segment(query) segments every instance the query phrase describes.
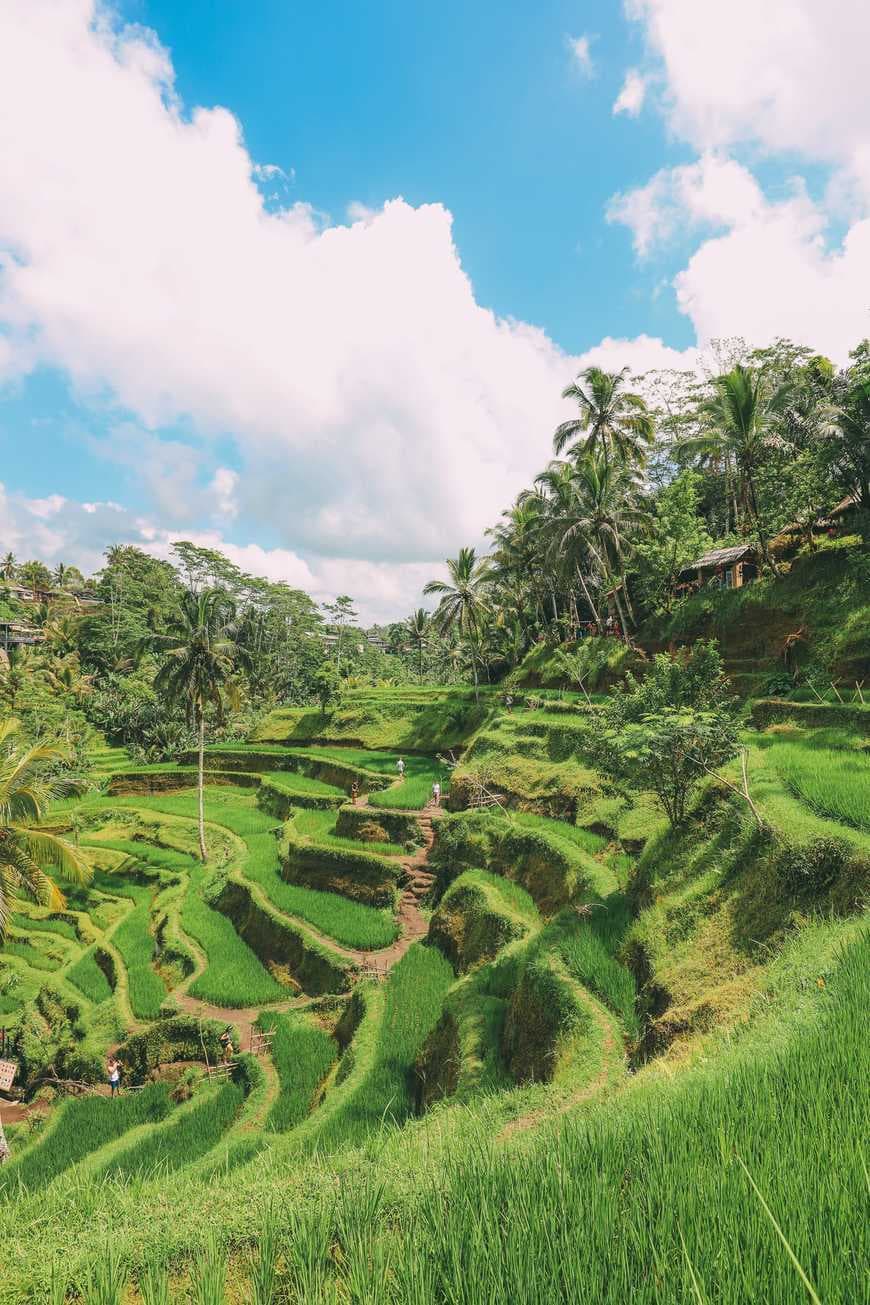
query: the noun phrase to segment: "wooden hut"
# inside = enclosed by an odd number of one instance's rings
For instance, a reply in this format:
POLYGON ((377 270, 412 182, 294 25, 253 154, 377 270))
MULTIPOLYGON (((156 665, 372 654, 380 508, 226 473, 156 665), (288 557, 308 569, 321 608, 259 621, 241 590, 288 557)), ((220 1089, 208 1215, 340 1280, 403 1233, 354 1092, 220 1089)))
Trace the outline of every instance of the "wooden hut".
POLYGON ((684 586, 695 588, 710 586, 729 588, 739 588, 757 578, 758 572, 756 548, 749 543, 727 548, 712 550, 691 563, 679 573, 684 586))

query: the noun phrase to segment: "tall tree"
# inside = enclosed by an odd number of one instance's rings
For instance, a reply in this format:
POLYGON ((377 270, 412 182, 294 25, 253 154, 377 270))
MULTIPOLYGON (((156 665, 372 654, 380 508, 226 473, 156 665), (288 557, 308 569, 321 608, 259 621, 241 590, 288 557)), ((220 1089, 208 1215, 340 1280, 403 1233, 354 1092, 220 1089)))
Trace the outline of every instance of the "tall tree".
POLYGON ((423 664, 424 650, 431 631, 431 616, 425 609, 418 608, 408 620, 407 625, 408 636, 416 648, 418 661, 418 680, 421 685, 423 681, 423 664))
POLYGON ((198 796, 199 848, 202 861, 207 859, 204 813, 204 749, 206 712, 210 706, 214 708, 219 720, 223 717, 224 697, 236 664, 238 650, 234 638, 234 608, 224 590, 208 589, 199 593, 183 592, 178 610, 170 616, 166 634, 152 636, 148 641, 149 648, 161 655, 161 664, 153 683, 158 693, 165 693, 182 705, 197 734, 198 746, 198 796))
MULTIPOLYGON (((477 558, 474 548, 462 548, 457 558, 446 560, 450 581, 432 580, 425 585, 423 594, 439 596, 439 604, 433 618, 441 631, 446 634, 454 631, 469 644, 480 632, 489 610, 486 592, 488 577, 486 563, 477 558)), ((476 700, 478 696, 478 671, 477 660, 472 649, 472 662, 476 700)))
POLYGON ((19 723, 12 718, 0 722, 0 943, 5 937, 11 912, 17 899, 25 898, 56 909, 63 908, 65 900, 53 877, 57 875, 75 884, 87 883, 92 871, 78 850, 64 839, 40 827, 50 802, 80 790, 82 785, 69 778, 58 778, 50 770, 68 758, 67 750, 60 744, 47 742, 32 747, 19 742, 19 723))
POLYGON ((324 603, 323 607, 336 631, 336 671, 340 674, 343 638, 346 630, 357 617, 357 613, 353 608, 353 599, 347 595, 339 595, 333 603, 324 603))
POLYGON ((601 456, 606 466, 616 461, 631 465, 642 465, 647 447, 654 442, 654 420, 642 396, 626 389, 630 369, 624 368, 618 373, 609 373, 597 367, 589 367, 564 390, 562 397, 576 401, 579 408, 579 415, 560 424, 554 435, 554 451, 559 456, 567 447, 569 456, 575 457, 590 454, 601 456))
POLYGON ((26 562, 18 568, 18 579, 23 586, 37 590, 48 590, 51 585, 51 574, 43 562, 33 560, 26 562))
POLYGON ((742 492, 754 525, 763 564, 770 568, 768 534, 760 506, 757 483, 759 469, 769 452, 777 424, 793 396, 794 386, 788 381, 779 383, 770 379, 766 371, 738 364, 732 370, 713 379, 714 394, 701 407, 707 423, 707 429, 683 444, 684 452, 706 459, 732 457, 736 466, 742 492))
POLYGON ((5 580, 10 581, 14 580, 17 572, 17 561, 13 552, 8 551, 0 563, 0 574, 5 580))

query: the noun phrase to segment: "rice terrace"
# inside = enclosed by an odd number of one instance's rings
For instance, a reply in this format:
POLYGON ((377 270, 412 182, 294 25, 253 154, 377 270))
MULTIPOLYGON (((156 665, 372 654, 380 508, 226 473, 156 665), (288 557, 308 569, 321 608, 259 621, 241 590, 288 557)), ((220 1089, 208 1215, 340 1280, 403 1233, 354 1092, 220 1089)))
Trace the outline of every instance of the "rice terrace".
POLYGON ((669 0, 595 7, 579 0, 568 36, 565 4, 450 6, 171 6, 160 0, 9 0, 0 20, 0 137, 0 1305, 857 1305, 870 1300, 870 358, 860 210, 868 114, 864 7, 837 0, 832 13, 792 0, 770 30, 735 3, 677 7, 669 0), (638 166, 626 143, 642 114, 651 181, 614 194, 638 166), (615 223, 632 227, 635 250, 614 256, 615 223), (564 139, 570 104, 587 128, 564 139))

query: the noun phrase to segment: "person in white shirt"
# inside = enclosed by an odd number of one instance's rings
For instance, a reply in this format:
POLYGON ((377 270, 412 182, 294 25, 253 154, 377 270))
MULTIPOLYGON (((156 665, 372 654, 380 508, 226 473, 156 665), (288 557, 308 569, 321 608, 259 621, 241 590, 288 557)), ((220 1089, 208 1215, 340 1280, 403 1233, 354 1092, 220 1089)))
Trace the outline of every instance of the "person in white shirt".
POLYGON ((396 768, 400 779, 403 779, 405 770, 405 763, 401 757, 397 760, 396 768))
POLYGON ((440 805, 441 788, 440 784, 437 780, 433 783, 432 790, 432 797, 433 805, 437 807, 440 805))

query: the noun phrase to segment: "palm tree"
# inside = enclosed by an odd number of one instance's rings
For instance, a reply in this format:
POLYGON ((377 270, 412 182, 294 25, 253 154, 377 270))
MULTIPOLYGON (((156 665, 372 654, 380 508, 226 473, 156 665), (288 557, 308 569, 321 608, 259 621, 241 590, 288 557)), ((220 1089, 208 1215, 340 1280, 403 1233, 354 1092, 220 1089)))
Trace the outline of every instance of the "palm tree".
POLYGON ((569 545, 573 536, 578 533, 584 540, 599 570, 605 590, 614 601, 625 635, 628 630, 626 615, 633 620, 633 612, 624 574, 629 531, 646 532, 650 527, 650 515, 637 503, 637 479, 624 468, 619 468, 600 457, 590 455, 580 460, 575 471, 576 501, 576 515, 567 526, 563 540, 563 547, 569 545))
POLYGON ((18 720, 6 719, 0 723, 0 943, 4 940, 15 899, 26 898, 54 909, 62 908, 66 901, 49 872, 54 872, 75 884, 85 884, 92 872, 79 851, 66 840, 40 827, 48 804, 53 800, 81 791, 81 783, 73 779, 52 777, 45 770, 68 757, 66 749, 58 743, 44 743, 33 746, 17 746, 18 720))
POLYGON ((167 622, 167 634, 153 635, 147 642, 148 648, 162 655, 163 660, 154 681, 155 691, 166 694, 184 708, 188 720, 196 729, 198 741, 198 796, 199 848, 202 861, 207 859, 204 813, 204 758, 205 718, 207 707, 213 706, 221 720, 225 695, 240 652, 234 638, 234 606, 224 590, 209 589, 196 594, 185 590, 178 609, 167 622))
POLYGON ((546 510, 541 516, 540 533, 544 547, 551 560, 557 564, 561 561, 567 564, 569 577, 576 576, 594 621, 600 625, 599 612, 590 592, 592 551, 581 524, 585 509, 578 499, 578 481, 577 468, 566 462, 553 461, 536 479, 536 487, 545 494, 546 510))
POLYGON ((870 380, 860 379, 848 390, 845 402, 838 415, 839 436, 833 443, 835 458, 843 478, 850 488, 858 507, 865 511, 870 511, 870 380))
POLYGON ((15 579, 17 568, 17 562, 14 554, 9 550, 0 564, 0 574, 5 580, 10 581, 15 579))
POLYGON ((431 624, 430 614, 424 609, 418 608, 407 621, 408 636, 416 646, 418 655, 418 674, 419 684, 423 683, 423 658, 425 645, 430 636, 431 624))
POLYGON ((793 383, 771 384, 764 370, 738 364, 730 371, 713 379, 714 393, 701 407, 701 413, 707 424, 707 429, 697 436, 682 442, 681 451, 708 460, 734 460, 743 495, 753 519, 763 565, 770 567, 768 541, 758 501, 756 475, 773 440, 777 421, 786 410, 794 394, 793 383))
POLYGON ((589 367, 578 378, 563 391, 562 397, 575 400, 580 408, 579 416, 561 423, 554 434, 554 451, 559 456, 569 444, 568 456, 577 457, 588 453, 603 456, 605 465, 617 460, 627 464, 643 465, 646 447, 654 440, 654 420, 643 397, 626 389, 629 368, 623 368, 619 373, 608 373, 597 367, 589 367))
MULTIPOLYGON (((432 580, 424 586, 424 595, 439 595, 440 601, 433 618, 439 629, 446 634, 455 630, 463 640, 469 641, 478 635, 489 609, 485 591, 488 581, 487 564, 477 558, 474 548, 462 548, 457 558, 446 560, 450 581, 432 580)), ((477 661, 472 653, 475 695, 478 700, 478 678, 477 661)))

